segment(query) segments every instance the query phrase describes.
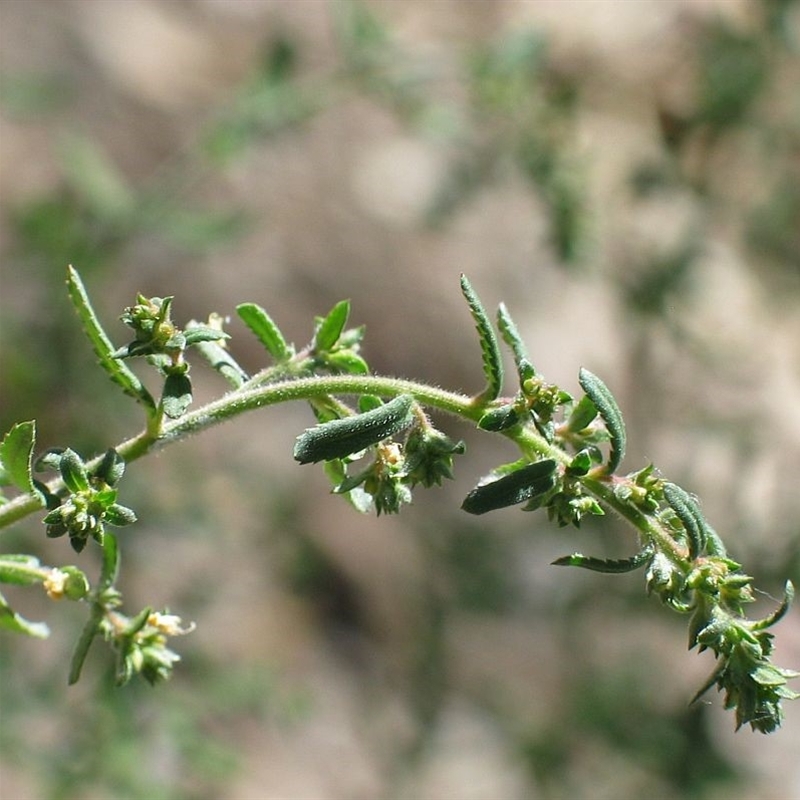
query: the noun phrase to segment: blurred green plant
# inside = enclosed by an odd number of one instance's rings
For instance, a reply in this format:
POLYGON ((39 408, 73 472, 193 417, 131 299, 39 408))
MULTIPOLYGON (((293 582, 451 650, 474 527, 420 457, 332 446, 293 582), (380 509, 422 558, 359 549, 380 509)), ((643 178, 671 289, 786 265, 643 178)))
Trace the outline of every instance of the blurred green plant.
MULTIPOLYGON (((577 398, 537 374, 509 310, 501 304, 495 327, 465 275, 460 285, 477 329, 486 386, 472 397, 413 381, 373 375, 360 352, 364 327, 348 328, 350 302, 342 301, 315 322, 310 344, 296 350, 266 311, 255 303, 241 304, 236 311, 266 350, 271 363, 250 376, 231 355, 220 316, 212 314, 205 325, 192 321, 183 330, 172 320, 172 298, 138 298, 120 317, 134 333, 128 345, 115 348, 93 309, 79 274, 69 267, 68 292, 103 370, 120 389, 143 408, 146 423, 142 432, 87 461, 71 449, 52 449, 35 459, 36 433, 33 420, 15 424, 0 443, 0 485, 16 487, 17 495, 0 504, 0 529, 46 507, 44 521, 48 537, 67 535, 76 554, 94 542, 102 551, 102 569, 95 586, 78 566, 47 567, 31 554, 11 554, 0 557, 0 582, 28 586, 41 585, 50 597, 88 603, 90 615, 74 651, 68 680, 77 681, 92 641, 100 635, 116 654, 116 682, 122 686, 138 674, 152 684, 169 677, 179 656, 167 646, 170 638, 190 632, 177 615, 147 607, 131 617, 121 613, 122 598, 117 587, 120 559, 119 537, 106 529, 134 524, 136 514, 116 501, 125 464, 248 411, 294 400, 307 400, 318 422, 297 437, 293 455, 300 464, 323 462, 334 489, 361 512, 397 513, 418 486, 431 487, 451 477, 455 459, 466 447, 435 427, 425 408, 454 416, 512 441, 521 452, 518 460, 495 467, 465 498, 461 508, 474 516, 517 504, 527 511, 542 509, 560 527, 579 526, 585 517, 613 511, 636 529, 640 549, 629 558, 612 560, 573 553, 553 563, 612 574, 644 569, 647 590, 670 608, 689 617, 689 646, 715 653, 718 666, 696 697, 715 686, 725 694, 725 707, 735 709, 737 728, 744 724, 764 733, 776 730, 782 722, 782 701, 799 697, 786 683, 799 674, 771 664, 772 626, 788 612, 794 591, 787 580, 784 601, 767 618, 750 620, 743 607, 754 600, 752 580, 728 554, 722 540, 705 518, 695 497, 662 476, 652 464, 626 474, 618 474, 626 452, 626 428, 620 408, 604 381, 584 368, 578 376, 582 394, 577 398), (230 391, 194 410, 187 352, 193 347, 226 379, 230 391), (152 395, 128 363, 144 359, 163 379, 160 397, 152 395), (513 353, 519 388, 513 396, 503 396, 504 372, 499 340, 513 353), (35 475, 48 470, 58 474, 45 483, 35 475)), ((6 600, 0 601, 0 627, 37 637, 47 636, 46 626, 23 619, 6 600)))

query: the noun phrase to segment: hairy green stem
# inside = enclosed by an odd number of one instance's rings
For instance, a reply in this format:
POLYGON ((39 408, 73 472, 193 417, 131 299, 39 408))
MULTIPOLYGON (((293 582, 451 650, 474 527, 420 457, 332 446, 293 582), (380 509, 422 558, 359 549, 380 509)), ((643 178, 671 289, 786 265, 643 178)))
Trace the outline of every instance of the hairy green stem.
MULTIPOLYGON (((296 400, 310 400, 327 395, 353 395, 372 394, 384 397, 393 397, 403 394, 410 394, 421 404, 467 420, 477 421, 482 412, 471 397, 407 380, 370 375, 364 376, 336 375, 298 378, 231 392, 175 420, 166 421, 157 432, 149 428, 116 446, 116 450, 126 462, 135 461, 153 450, 182 440, 194 434, 255 409, 296 400)), ((0 507, 0 530, 43 508, 39 495, 25 494, 17 497, 0 507)), ((58 495, 64 488, 63 480, 57 478, 47 483, 48 491, 58 495)), ((101 462, 99 457, 86 464, 90 470, 101 462)))

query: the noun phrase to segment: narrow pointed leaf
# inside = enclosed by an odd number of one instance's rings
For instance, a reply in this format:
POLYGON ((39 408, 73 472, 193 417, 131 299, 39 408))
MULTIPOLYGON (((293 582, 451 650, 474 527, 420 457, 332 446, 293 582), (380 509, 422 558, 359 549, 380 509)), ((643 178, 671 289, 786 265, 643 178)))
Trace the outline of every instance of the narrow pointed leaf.
POLYGON ((663 486, 664 497, 683 525, 687 535, 689 547, 689 555, 693 560, 705 550, 705 527, 702 515, 696 503, 687 492, 675 484, 666 481, 663 486))
POLYGON ((236 307, 237 314, 277 362, 283 362, 291 358, 291 350, 277 325, 262 307, 254 303, 243 303, 236 307))
POLYGON ((125 393, 135 398, 151 412, 155 410, 156 405, 155 401, 136 375, 123 362, 114 356, 115 349, 100 322, 92 306, 85 288, 77 271, 71 265, 68 269, 67 284, 70 297, 101 366, 115 383, 120 386, 125 393))
POLYGON ((515 361, 518 367, 522 361, 530 363, 526 348, 516 325, 505 304, 501 303, 498 310, 497 320, 500 333, 504 341, 512 351, 514 355, 515 361))
POLYGON ((113 586, 117 579, 120 562, 120 556, 117 541, 115 535, 109 532, 106 532, 103 539, 102 550, 103 556, 101 573, 98 590, 101 592, 113 586))
POLYGON ((35 421, 27 421, 15 424, 5 436, 0 446, 0 462, 8 476, 15 486, 24 492, 32 493, 36 491, 33 481, 31 464, 33 451, 35 443, 35 421))
POLYGON ((492 325, 484 308, 466 276, 461 274, 461 286, 462 292, 467 302, 478 332, 483 358, 483 369, 486 380, 486 387, 482 393, 482 397, 487 400, 493 400, 497 398, 502 390, 503 378, 503 367, 498 342, 492 325))
POLYGON ((606 470, 610 474, 616 470, 624 457, 626 446, 626 431, 622 415, 618 405, 612 394, 602 380, 586 369, 581 368, 579 375, 579 382, 586 394, 593 402, 604 422, 608 431, 610 440, 610 452, 606 470))
POLYGON ((770 615, 756 622, 751 625, 752 630, 764 630, 772 626, 782 619, 789 610, 792 604, 795 593, 794 585, 791 581, 787 581, 784 590, 784 597, 778 608, 770 615))
POLYGON ((613 574, 620 574, 630 572, 640 568, 647 564, 652 558, 654 551, 650 548, 645 548, 638 553, 626 559, 602 559, 577 553, 555 559, 551 564, 561 566, 575 566, 599 572, 613 574))
POLYGON ((548 491, 555 485, 556 462, 550 458, 525 466, 498 479, 478 486, 469 493, 462 504, 462 509, 468 513, 479 515, 497 509, 519 504, 548 491))
POLYGON ((93 610, 89 618, 83 628, 73 651, 68 678, 68 684, 73 685, 79 680, 81 671, 93 640, 99 632, 99 628, 103 615, 102 607, 98 605, 93 610))
POLYGON ((323 352, 331 350, 337 343, 346 325, 350 312, 350 304, 349 300, 344 300, 337 303, 320 323, 315 335, 314 345, 317 352, 323 352))
POLYGON ((332 420, 307 430, 297 438, 294 450, 294 458, 301 464, 328 460, 345 457, 377 443, 397 433, 410 425, 413 420, 413 397, 409 395, 400 395, 389 402, 373 410, 341 419, 332 420))

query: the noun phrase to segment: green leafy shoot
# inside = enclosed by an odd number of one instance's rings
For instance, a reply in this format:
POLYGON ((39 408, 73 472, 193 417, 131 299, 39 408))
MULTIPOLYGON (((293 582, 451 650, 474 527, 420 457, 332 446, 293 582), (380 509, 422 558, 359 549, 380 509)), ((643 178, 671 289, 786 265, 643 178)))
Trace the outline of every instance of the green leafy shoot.
POLYGON ((467 302, 478 332, 482 352, 484 373, 486 380, 486 387, 475 400, 488 401, 497 399, 502 390, 504 373, 501 356, 496 336, 489 318, 479 298, 473 289, 466 275, 461 274, 461 286, 462 292, 467 302))
POLYGON ((262 307, 254 303, 242 303, 235 308, 240 318, 266 349, 277 363, 282 363, 289 360, 294 354, 292 348, 287 343, 276 323, 262 307))
POLYGON ((579 375, 579 383, 593 403, 605 424, 609 435, 610 443, 610 452, 608 461, 605 468, 608 474, 613 474, 620 464, 625 455, 626 443, 626 431, 621 411, 615 399, 603 381, 585 368, 581 368, 579 375))
MULTIPOLYGON (((117 502, 117 485, 128 462, 245 412, 290 401, 308 402, 318 422, 295 439, 294 456, 299 463, 323 462, 335 494, 342 494, 358 511, 394 514, 411 501, 414 488, 435 486, 453 477, 454 460, 466 447, 434 426, 435 413, 449 414, 489 432, 499 433, 518 449, 517 460, 498 465, 466 495, 461 509, 475 516, 514 505, 527 512, 542 509, 558 526, 579 525, 584 517, 613 511, 637 530, 640 551, 625 559, 603 559, 574 552, 552 563, 604 573, 626 573, 644 567, 646 590, 670 609, 689 616, 689 647, 714 652, 717 666, 700 693, 715 686, 724 695, 724 707, 735 709, 737 723, 768 734, 782 725, 782 702, 800 697, 786 685, 800 674, 771 664, 772 634, 766 631, 788 613, 795 591, 788 581, 782 603, 762 620, 747 619, 742 609, 754 600, 753 578, 726 556, 725 547, 691 494, 662 477, 652 464, 624 476, 613 476, 625 456, 626 432, 620 409, 606 385, 588 370, 580 369, 579 382, 585 394, 578 400, 536 373, 509 311, 501 304, 494 328, 465 275, 460 285, 478 331, 487 386, 471 397, 426 383, 372 374, 360 353, 364 327, 347 329, 350 301, 338 302, 325 317, 315 318, 313 341, 297 354, 265 311, 251 302, 237 307, 241 318, 275 361, 250 378, 229 354, 221 316, 211 314, 206 325, 191 321, 184 332, 170 320, 171 298, 138 298, 121 319, 136 331, 134 341, 115 351, 97 319, 77 272, 69 268, 68 291, 104 369, 127 393, 145 404, 149 417, 144 431, 86 461, 71 447, 52 447, 32 463, 36 434, 34 422, 17 423, 0 442, 0 484, 18 487, 24 494, 0 501, 0 529, 47 506, 42 520, 47 538, 67 537, 75 553, 99 545, 102 553, 102 572, 94 589, 78 566, 44 567, 35 555, 0 555, 0 582, 26 588, 39 583, 50 598, 83 601, 91 611, 75 648, 69 670, 70 684, 78 680, 93 640, 99 636, 115 651, 117 683, 126 683, 136 674, 153 684, 169 677, 180 656, 167 647, 167 638, 190 632, 177 615, 148 606, 130 618, 121 612, 122 598, 116 586, 120 563, 117 539, 106 527, 122 528, 136 522, 135 512, 117 502), (233 389, 186 414, 193 392, 185 351, 194 345, 233 389), (144 357, 166 379, 158 406, 120 359, 144 357), (521 382, 514 397, 500 397, 503 375, 498 339, 512 350, 521 382), (33 479, 31 469, 55 471, 60 477, 47 484, 33 479)), ((40 637, 47 636, 47 626, 24 619, 0 596, 0 628, 40 637)))
POLYGON ((156 413, 156 405, 154 399, 135 374, 124 362, 114 356, 116 351, 100 322, 94 310, 79 274, 73 267, 69 265, 67 281, 69 295, 76 310, 101 366, 113 381, 127 394, 133 397, 143 405, 151 417, 156 413))

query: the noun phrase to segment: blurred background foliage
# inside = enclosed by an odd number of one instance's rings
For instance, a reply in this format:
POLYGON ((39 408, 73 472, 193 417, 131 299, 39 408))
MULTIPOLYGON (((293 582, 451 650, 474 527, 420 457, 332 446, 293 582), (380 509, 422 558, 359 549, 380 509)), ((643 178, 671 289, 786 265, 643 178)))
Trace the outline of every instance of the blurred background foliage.
MULTIPOLYGON (((480 356, 457 288, 465 271, 489 307, 505 300, 521 327, 539 371, 572 391, 580 364, 602 375, 619 399, 629 425, 631 469, 651 461, 702 498, 708 516, 761 587, 778 595, 786 577, 800 583, 800 91, 800 4, 794 0, 408 0, 401 2, 254 0, 6 0, 0 5, 2 234, 0 429, 35 416, 41 446, 69 445, 88 455, 137 430, 139 414, 96 369, 63 290, 65 264, 78 267, 119 344, 126 332, 114 319, 136 295, 174 295, 177 321, 229 313, 238 301, 260 302, 299 345, 309 338, 313 317, 348 296, 357 324, 367 324, 366 354, 373 369, 473 391, 480 387, 480 356)), ((82 623, 81 608, 54 607, 22 593, 12 599, 28 617, 48 619, 55 632, 50 642, 0 641, 0 793, 9 798, 508 798, 800 798, 800 714, 790 704, 784 731, 770 738, 734 733, 720 702, 685 706, 712 664, 685 649, 685 625, 644 598, 641 575, 613 578, 549 568, 551 559, 576 549, 613 557, 631 552, 630 534, 613 518, 562 532, 536 516, 507 510, 475 523, 457 509, 480 474, 510 456, 500 442, 442 423, 470 447, 450 486, 418 497, 400 518, 362 518, 329 492, 321 472, 292 464, 292 438, 313 419, 300 405, 252 415, 130 469, 121 491, 142 522, 123 535, 123 590, 130 610, 156 602, 198 622, 198 631, 179 643, 184 660, 170 686, 113 690, 106 654, 98 647, 79 686, 65 689, 69 650, 82 623)), ((50 564, 71 560, 61 541, 47 542, 30 520, 4 535, 4 549, 34 551, 50 564)), ((800 663, 800 626, 796 612, 778 628, 778 664, 800 663)), ((233 349, 253 370, 261 364, 258 345, 233 321, 233 349)), ((197 365, 198 401, 225 389, 197 365)))

